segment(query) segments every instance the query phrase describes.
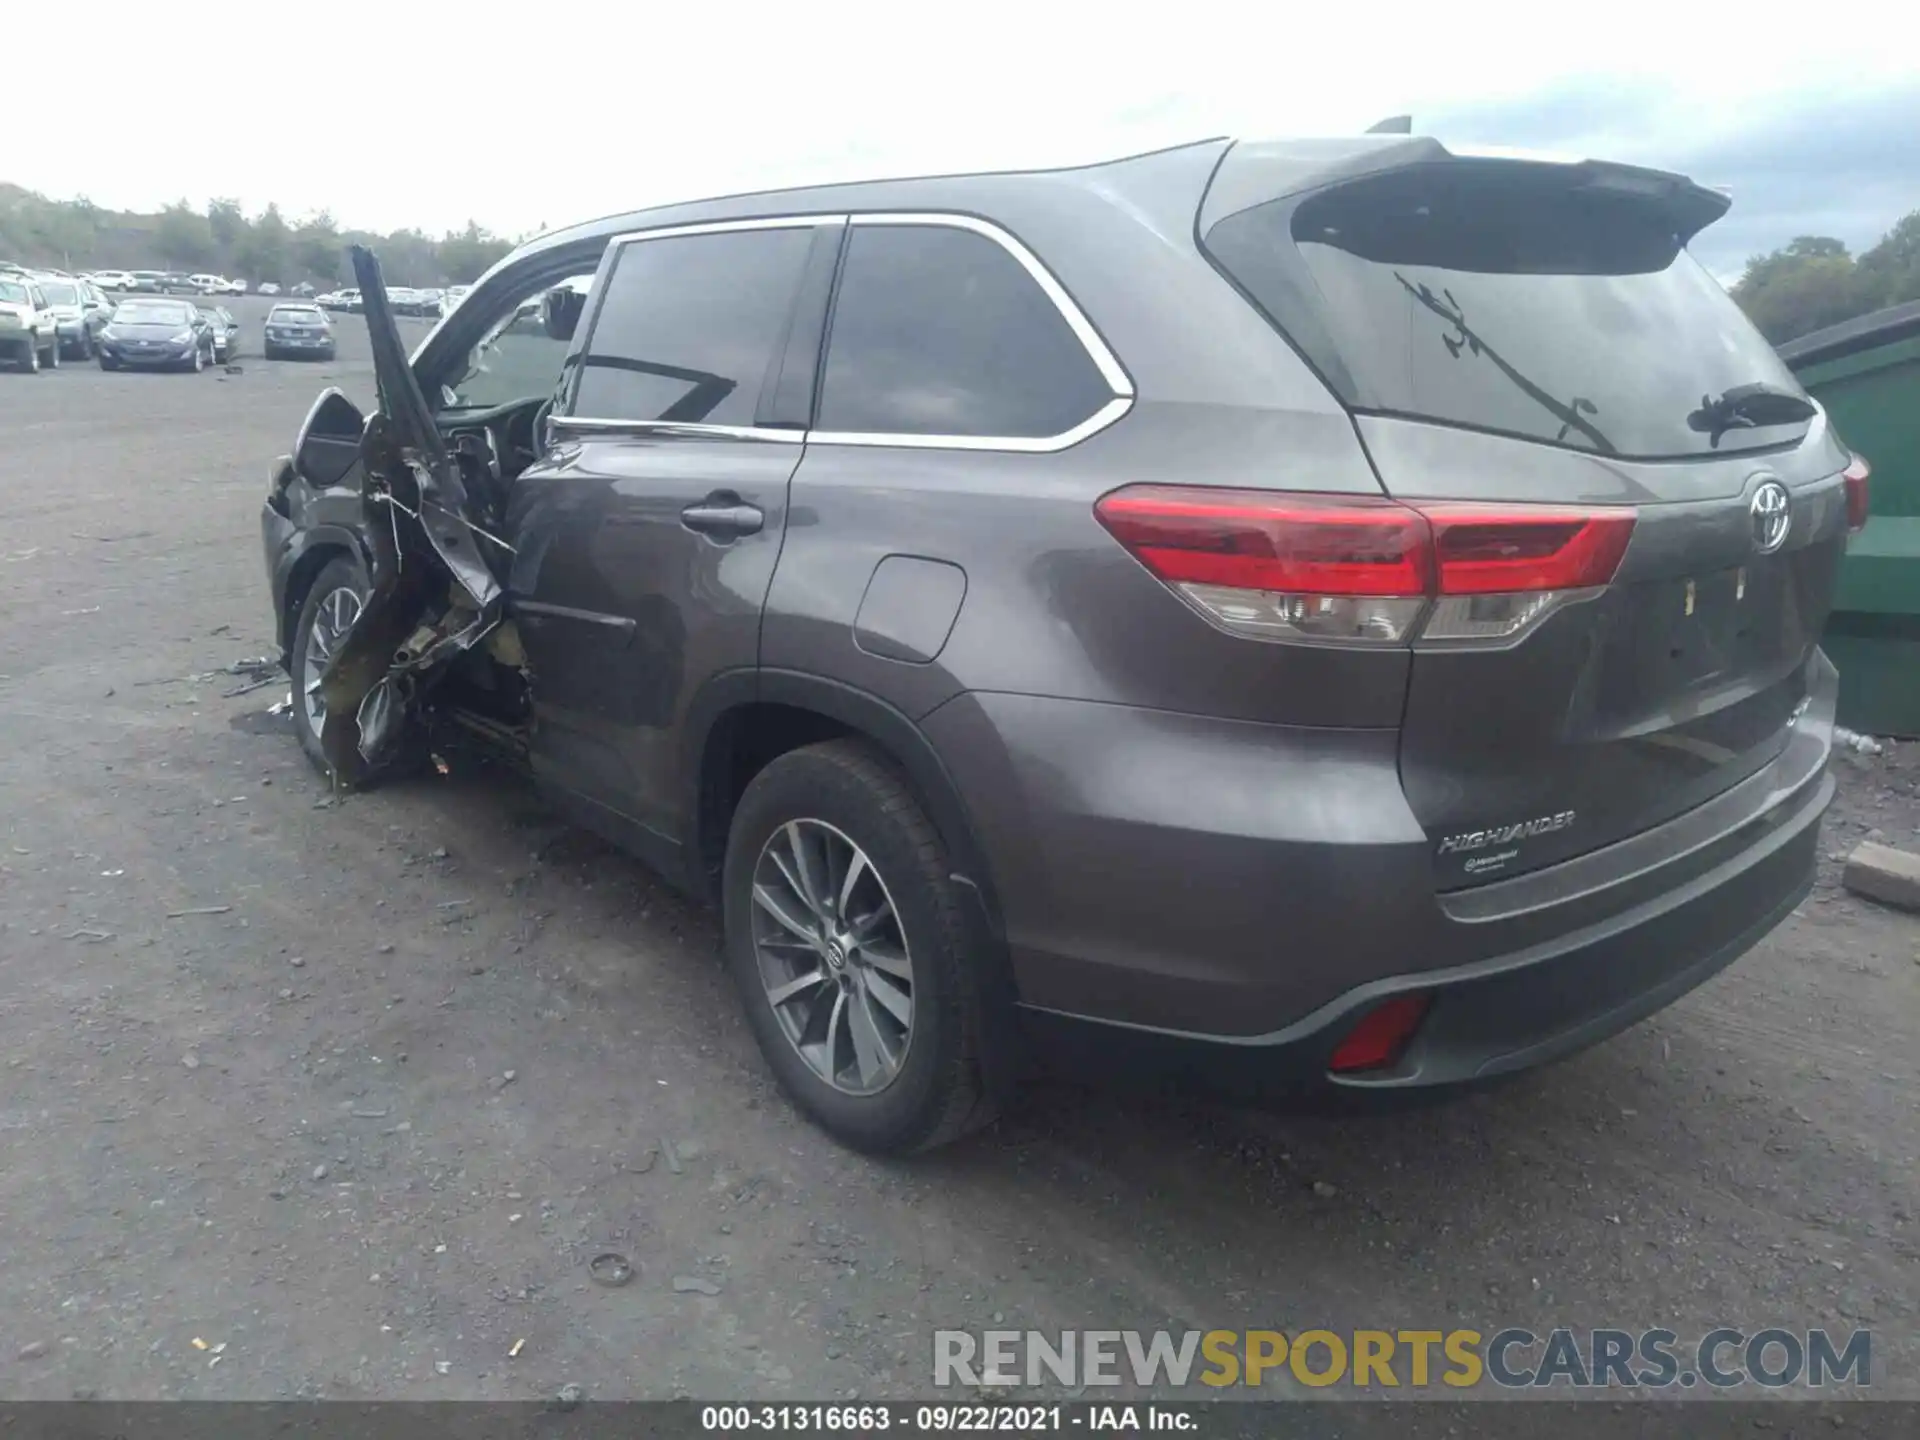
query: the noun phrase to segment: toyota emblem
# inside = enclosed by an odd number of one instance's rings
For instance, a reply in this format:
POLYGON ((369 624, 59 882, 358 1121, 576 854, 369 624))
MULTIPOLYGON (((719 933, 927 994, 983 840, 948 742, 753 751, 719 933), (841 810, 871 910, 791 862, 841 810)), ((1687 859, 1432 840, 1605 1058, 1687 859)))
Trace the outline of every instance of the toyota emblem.
POLYGON ((1754 493, 1750 507, 1754 547, 1760 554, 1772 554, 1783 546, 1789 534, 1791 523, 1791 506, 1789 493, 1781 483, 1770 479, 1761 483, 1754 493))

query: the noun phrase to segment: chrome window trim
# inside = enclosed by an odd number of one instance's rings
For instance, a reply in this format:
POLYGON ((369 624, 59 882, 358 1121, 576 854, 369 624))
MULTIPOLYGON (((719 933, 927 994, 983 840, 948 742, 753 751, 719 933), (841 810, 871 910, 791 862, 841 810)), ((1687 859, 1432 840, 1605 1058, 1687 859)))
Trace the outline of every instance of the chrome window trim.
POLYGON ((671 237, 784 228, 808 228, 847 223, 849 217, 843 213, 834 214, 790 215, 666 226, 617 234, 608 241, 609 250, 637 242, 671 237))
POLYGON ((868 213, 798 214, 667 226, 618 234, 608 241, 608 252, 646 240, 743 231, 808 228, 839 224, 943 227, 972 232, 992 241, 1009 253, 1052 303, 1113 393, 1109 401, 1076 425, 1056 435, 1042 437, 785 430, 764 427, 617 419, 552 413, 549 423, 559 432, 571 430, 587 434, 743 439, 795 444, 1028 453, 1052 453, 1068 449, 1117 422, 1130 410, 1138 393, 1128 372, 1057 278, 1025 244, 997 223, 969 214, 944 211, 893 211, 868 213))
POLYGON ((575 430, 589 434, 622 434, 741 439, 800 444, 807 438, 806 433, 798 430, 734 425, 621 419, 553 414, 549 415, 549 424, 557 431, 575 430))
POLYGON ((809 431, 805 437, 807 443, 867 447, 886 447, 1031 453, 1052 453, 1070 448, 1116 422, 1132 408, 1133 397, 1116 395, 1081 423, 1058 435, 1049 437, 1020 437, 809 431))

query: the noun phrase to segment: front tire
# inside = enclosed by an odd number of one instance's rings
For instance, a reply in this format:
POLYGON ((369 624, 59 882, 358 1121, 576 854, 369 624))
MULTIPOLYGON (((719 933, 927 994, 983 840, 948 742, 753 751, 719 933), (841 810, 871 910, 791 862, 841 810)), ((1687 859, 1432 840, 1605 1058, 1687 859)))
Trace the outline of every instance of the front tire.
POLYGON ((944 844, 902 776, 878 753, 860 742, 832 740, 777 757, 749 783, 732 820, 722 878, 726 955, 756 1039, 783 1089, 815 1123, 855 1150, 903 1155, 934 1148, 990 1121, 993 1113, 980 1062, 983 999, 963 909, 944 844))
POLYGON ((52 370, 58 370, 61 359, 61 347, 57 332, 52 342, 47 348, 45 359, 45 368, 52 370))
MULTIPOLYGON (((309 587, 296 618, 289 658, 293 692, 293 716, 301 748, 319 771, 331 779, 335 772, 324 751, 321 737, 328 713, 318 690, 326 666, 361 610, 371 587, 367 576, 357 561, 344 556, 329 562, 309 587)), ((339 778, 350 787, 364 782, 368 775, 357 753, 354 760, 360 768, 339 778)))
POLYGON ((411 719, 392 759, 379 767, 370 766, 355 749, 348 766, 337 772, 327 758, 321 736, 328 714, 317 689, 328 662, 363 607, 372 585, 358 559, 343 555, 329 562, 307 590, 295 620, 289 657, 295 727, 302 750, 321 773, 347 789, 358 789, 384 779, 404 776, 422 768, 430 757, 424 728, 411 719))
POLYGON ((40 352, 35 338, 29 333, 22 356, 15 362, 17 366, 23 373, 38 374, 41 368, 40 352))

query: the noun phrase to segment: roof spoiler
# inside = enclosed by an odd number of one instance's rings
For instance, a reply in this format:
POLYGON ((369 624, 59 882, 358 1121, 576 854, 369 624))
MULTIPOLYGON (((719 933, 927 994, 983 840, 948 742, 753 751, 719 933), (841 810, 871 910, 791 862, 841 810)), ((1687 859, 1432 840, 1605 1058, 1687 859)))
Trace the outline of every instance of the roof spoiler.
POLYGON ((1412 117, 1408 115, 1396 115, 1384 119, 1369 127, 1364 133, 1369 134, 1397 134, 1410 135, 1412 131, 1412 117))

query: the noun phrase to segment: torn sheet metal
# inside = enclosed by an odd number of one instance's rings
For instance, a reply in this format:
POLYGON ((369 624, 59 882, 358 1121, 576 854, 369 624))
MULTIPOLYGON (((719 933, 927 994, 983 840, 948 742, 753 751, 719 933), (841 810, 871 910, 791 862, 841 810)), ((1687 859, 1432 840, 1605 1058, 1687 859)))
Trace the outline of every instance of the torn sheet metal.
POLYGON ((488 637, 501 621, 504 592, 483 548, 484 541, 505 556, 506 548, 487 527, 499 524, 463 482, 459 461, 444 442, 409 363, 394 320, 376 257, 358 245, 351 252, 373 348, 380 409, 368 422, 360 445, 364 472, 363 501, 373 556, 372 591, 321 681, 329 715, 320 741, 329 761, 342 777, 362 776, 392 761, 400 752, 407 732, 450 663, 488 637))

